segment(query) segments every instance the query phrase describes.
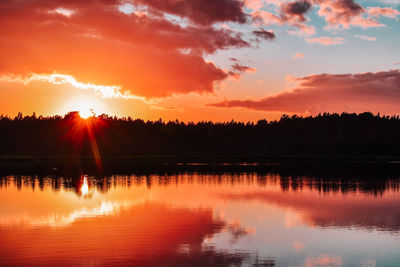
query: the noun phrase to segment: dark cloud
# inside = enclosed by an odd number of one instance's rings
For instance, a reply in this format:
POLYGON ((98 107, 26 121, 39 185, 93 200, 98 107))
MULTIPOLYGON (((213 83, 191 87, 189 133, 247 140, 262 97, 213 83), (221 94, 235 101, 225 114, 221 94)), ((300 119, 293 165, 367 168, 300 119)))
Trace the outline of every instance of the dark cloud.
POLYGON ((360 5, 352 0, 339 0, 341 1, 337 1, 337 5, 349 13, 354 15, 358 14, 364 10, 361 5, 360 5))
POLYGON ((254 30, 253 33, 257 38, 261 38, 267 40, 272 40, 276 38, 275 33, 272 31, 267 31, 261 28, 262 29, 256 30, 254 30))
POLYGON ((242 65, 237 61, 233 61, 236 62, 238 62, 232 65, 232 69, 229 71, 229 75, 237 79, 239 79, 241 74, 244 73, 251 73, 256 71, 256 69, 248 66, 242 65))
POLYGON ((285 13, 289 14, 298 15, 302 15, 308 12, 311 8, 311 3, 307 1, 297 1, 295 2, 289 2, 286 6, 285 4, 284 9, 285 13))
POLYGON ((362 112, 368 110, 372 112, 378 112, 391 114, 400 112, 400 108, 399 104, 400 98, 400 70, 392 70, 373 73, 351 74, 324 74, 305 76, 294 80, 297 84, 294 88, 272 96, 257 100, 227 100, 217 103, 208 104, 208 106, 229 108, 238 107, 255 110, 272 111, 294 113, 310 113, 315 114, 321 112, 341 112, 345 111, 354 112, 362 112))
POLYGON ((287 21, 292 24, 298 26, 296 27, 301 27, 300 24, 305 22, 306 20, 305 16, 304 15, 311 9, 312 5, 310 2, 303 0, 300 1, 290 2, 281 6, 281 16, 282 20, 287 21))
POLYGON ((243 10, 244 2, 240 0, 187 0, 183 1, 171 0, 138 0, 138 2, 151 7, 159 11, 161 11, 188 19, 197 24, 206 25, 210 25, 217 22, 229 22, 245 23, 247 20, 247 16, 243 10))
POLYGON ((232 67, 233 71, 240 72, 252 71, 255 70, 255 69, 248 66, 238 64, 234 64, 232 67))

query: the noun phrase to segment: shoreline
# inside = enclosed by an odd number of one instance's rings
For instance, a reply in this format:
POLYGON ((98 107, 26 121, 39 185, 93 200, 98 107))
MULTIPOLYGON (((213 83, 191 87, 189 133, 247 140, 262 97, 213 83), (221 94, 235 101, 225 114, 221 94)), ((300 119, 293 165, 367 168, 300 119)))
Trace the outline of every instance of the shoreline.
POLYGON ((94 157, 48 157, 26 156, 0 156, 0 175, 18 175, 31 174, 55 176, 79 176, 83 174, 101 175, 126 174, 137 174, 147 175, 151 174, 197 172, 201 173, 246 172, 269 173, 303 174, 321 176, 358 176, 358 172, 364 176, 377 177, 381 175, 400 176, 400 157, 379 156, 347 157, 297 156, 239 156, 220 156, 216 157, 184 156, 173 155, 168 156, 143 156, 121 157, 102 157, 100 169, 94 157))

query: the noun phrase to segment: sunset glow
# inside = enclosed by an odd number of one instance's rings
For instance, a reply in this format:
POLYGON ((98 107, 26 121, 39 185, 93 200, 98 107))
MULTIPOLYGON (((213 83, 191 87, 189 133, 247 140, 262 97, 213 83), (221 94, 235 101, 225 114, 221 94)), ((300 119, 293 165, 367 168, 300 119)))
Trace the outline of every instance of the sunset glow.
POLYGON ((71 0, 0 0, 0 266, 221 266, 295 266, 299 267, 380 266, 400 266, 400 0, 71 0))
POLYGON ((94 115, 94 113, 92 109, 82 108, 84 109, 79 110, 79 114, 81 118, 85 119, 89 118, 89 117, 94 115))
POLYGON ((83 96, 79 96, 73 97, 65 101, 63 105, 59 109, 62 114, 65 114, 71 111, 78 111, 82 118, 86 119, 92 116, 99 115, 106 113, 110 113, 112 109, 104 105, 103 101, 97 97, 88 95, 83 96))
POLYGON ((97 115, 104 113, 120 116, 136 116, 146 119, 197 121, 201 120, 224 121, 231 120, 256 121, 262 118, 273 119, 285 114, 314 115, 320 112, 370 112, 392 115, 400 112, 396 99, 399 93, 399 71, 400 53, 398 48, 400 23, 400 12, 397 5, 391 2, 317 1, 244 1, 240 0, 216 1, 141 1, 108 1, 99 3, 75 1, 13 1, 2 2, 0 53, 0 113, 14 117, 20 111, 25 114, 62 115, 77 109, 84 117, 89 116, 88 109, 93 109, 97 115), (87 102, 84 107, 65 104, 74 96, 84 95, 97 105, 87 102), (295 86, 287 84, 287 75, 300 81, 295 86), (334 98, 324 89, 333 87, 339 89, 334 98), (343 88, 347 83, 352 83, 355 87, 343 88), (366 77, 355 80, 350 77, 366 77))

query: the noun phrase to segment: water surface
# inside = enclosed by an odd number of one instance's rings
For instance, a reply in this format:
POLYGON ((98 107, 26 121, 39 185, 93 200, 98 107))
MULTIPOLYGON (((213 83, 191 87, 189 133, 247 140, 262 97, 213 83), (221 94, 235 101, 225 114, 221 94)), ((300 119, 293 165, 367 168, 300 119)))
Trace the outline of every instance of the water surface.
POLYGON ((241 173, 184 173, 160 175, 117 175, 99 178, 86 175, 76 178, 24 176, 3 176, 0 181, 0 265, 99 266, 258 266, 400 266, 400 203, 399 180, 392 178, 372 182, 358 179, 322 178, 245 172, 241 173))

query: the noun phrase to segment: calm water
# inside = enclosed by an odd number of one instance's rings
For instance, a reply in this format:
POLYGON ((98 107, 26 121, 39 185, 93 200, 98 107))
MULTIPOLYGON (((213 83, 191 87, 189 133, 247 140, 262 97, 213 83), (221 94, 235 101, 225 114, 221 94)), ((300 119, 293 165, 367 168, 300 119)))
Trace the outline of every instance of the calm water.
POLYGON ((400 196, 398 179, 386 179, 378 183, 358 180, 324 179, 301 177, 282 177, 276 174, 239 173, 211 174, 182 173, 177 175, 115 176, 98 179, 88 176, 73 179, 3 176, 0 181, 0 265, 103 266, 127 265, 142 266, 351 266, 400 266, 400 196))

